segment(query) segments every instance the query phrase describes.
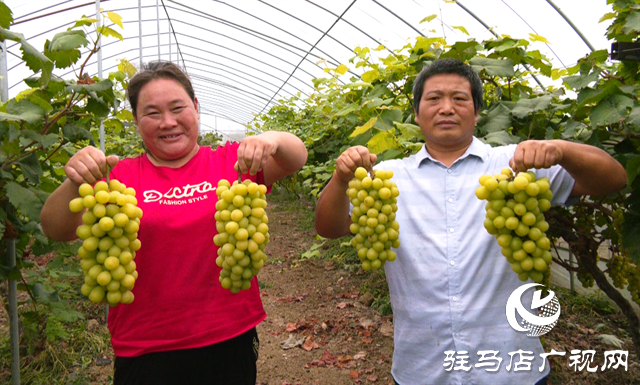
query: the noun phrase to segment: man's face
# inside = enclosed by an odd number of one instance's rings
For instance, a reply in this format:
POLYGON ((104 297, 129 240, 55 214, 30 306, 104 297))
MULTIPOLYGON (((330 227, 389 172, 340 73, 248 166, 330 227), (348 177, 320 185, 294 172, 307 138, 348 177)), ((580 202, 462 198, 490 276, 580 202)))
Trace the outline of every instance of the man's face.
POLYGON ((415 117, 415 121, 420 127, 429 148, 446 151, 459 149, 468 146, 471 142, 478 117, 474 108, 470 83, 466 78, 456 74, 441 74, 430 77, 425 81, 423 94, 420 100, 419 111, 415 117))

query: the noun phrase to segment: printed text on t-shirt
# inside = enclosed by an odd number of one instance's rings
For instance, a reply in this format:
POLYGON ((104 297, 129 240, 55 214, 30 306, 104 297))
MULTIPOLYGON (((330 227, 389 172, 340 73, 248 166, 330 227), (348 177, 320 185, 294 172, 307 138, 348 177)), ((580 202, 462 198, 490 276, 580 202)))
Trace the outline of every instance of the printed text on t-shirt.
POLYGON ((163 194, 161 192, 154 190, 147 190, 143 192, 144 202, 147 203, 159 201, 160 204, 175 205, 179 205, 196 202, 204 199, 208 199, 207 192, 216 190, 216 187, 209 182, 205 181, 195 185, 188 184, 182 187, 173 187, 163 194), (193 196, 197 194, 200 196, 193 196))

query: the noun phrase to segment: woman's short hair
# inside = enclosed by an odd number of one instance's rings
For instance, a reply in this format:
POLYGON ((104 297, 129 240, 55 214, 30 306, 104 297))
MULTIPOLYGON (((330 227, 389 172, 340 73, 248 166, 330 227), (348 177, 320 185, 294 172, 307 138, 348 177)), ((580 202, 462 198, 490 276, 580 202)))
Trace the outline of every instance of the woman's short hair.
POLYGON ((131 78, 127 90, 127 95, 134 116, 137 116, 137 108, 138 98, 141 90, 145 85, 154 80, 161 79, 168 79, 173 80, 182 86, 192 101, 195 102, 195 93, 190 79, 184 71, 174 63, 165 61, 154 61, 143 65, 141 69, 131 78))

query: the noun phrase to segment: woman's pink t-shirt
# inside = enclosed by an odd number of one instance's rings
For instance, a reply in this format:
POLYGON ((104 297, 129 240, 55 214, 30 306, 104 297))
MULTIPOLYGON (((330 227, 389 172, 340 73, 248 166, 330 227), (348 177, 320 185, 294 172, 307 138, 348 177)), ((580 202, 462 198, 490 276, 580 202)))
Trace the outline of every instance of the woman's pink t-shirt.
MULTIPOLYGON (((145 155, 120 161, 111 173, 111 177, 135 189, 139 207, 143 210, 138 236, 142 245, 135 258, 139 276, 133 290, 135 297, 133 304, 110 307, 108 321, 113 346, 116 356, 130 357, 152 352, 202 347, 233 338, 256 326, 266 317, 259 293, 257 278, 252 279, 252 288, 234 295, 221 287, 218 278, 221 269, 215 263, 218 247, 213 244, 213 236, 217 234, 214 217, 217 198, 215 191, 219 179, 237 180, 238 174, 233 168, 237 158, 238 143, 227 144, 214 150, 205 146, 181 168, 156 167, 145 155)), ((249 178, 259 183, 264 183, 262 173, 249 178)))

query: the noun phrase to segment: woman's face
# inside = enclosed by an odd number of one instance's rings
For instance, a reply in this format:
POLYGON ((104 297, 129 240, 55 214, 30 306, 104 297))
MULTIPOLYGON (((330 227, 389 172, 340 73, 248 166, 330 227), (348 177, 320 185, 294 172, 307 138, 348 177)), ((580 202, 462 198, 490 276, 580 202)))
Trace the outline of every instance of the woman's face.
POLYGON ((199 115, 197 111, 197 100, 193 102, 183 87, 174 80, 161 78, 152 81, 143 86, 138 97, 137 113, 135 119, 138 131, 156 163, 163 166, 181 166, 194 156, 197 152, 198 124, 199 115))

